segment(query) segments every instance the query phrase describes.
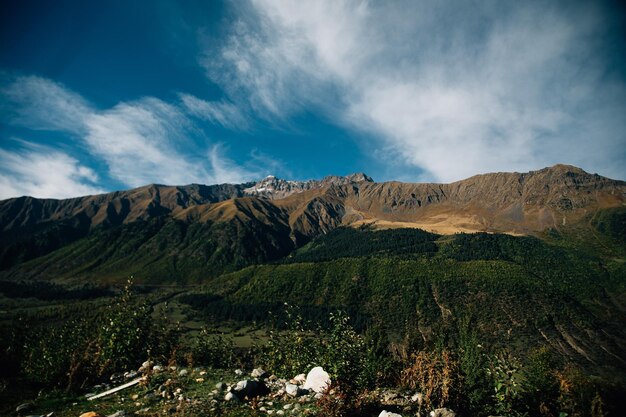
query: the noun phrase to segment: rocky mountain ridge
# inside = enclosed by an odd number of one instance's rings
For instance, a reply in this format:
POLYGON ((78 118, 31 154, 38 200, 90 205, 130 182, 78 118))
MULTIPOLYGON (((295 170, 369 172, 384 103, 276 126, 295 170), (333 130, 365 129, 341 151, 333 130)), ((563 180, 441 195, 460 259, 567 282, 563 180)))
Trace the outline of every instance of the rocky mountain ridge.
MULTIPOLYGON (((115 235, 132 228, 131 238, 153 229, 144 239, 161 242, 156 247, 168 254, 186 252, 194 259, 199 256, 207 262, 217 253, 226 257, 217 263, 228 263, 230 258, 242 256, 264 261, 283 256, 314 238, 342 226, 359 227, 365 225, 376 228, 418 228, 441 234, 464 232, 489 232, 525 235, 537 235, 548 229, 557 229, 586 222, 596 213, 607 208, 623 207, 626 203, 626 182, 609 179, 568 165, 558 165, 527 173, 496 173, 479 175, 449 184, 388 182, 377 183, 363 173, 344 177, 330 176, 323 179, 300 182, 283 180, 271 176, 255 183, 239 184, 168 186, 154 184, 129 190, 62 200, 23 197, 0 201, 0 269, 8 269, 23 262, 49 254, 96 233, 106 233, 106 241, 97 238, 103 252, 119 239, 115 235), (171 236, 180 236, 175 242, 171 236)), ((146 241, 130 252, 145 246, 146 241)))

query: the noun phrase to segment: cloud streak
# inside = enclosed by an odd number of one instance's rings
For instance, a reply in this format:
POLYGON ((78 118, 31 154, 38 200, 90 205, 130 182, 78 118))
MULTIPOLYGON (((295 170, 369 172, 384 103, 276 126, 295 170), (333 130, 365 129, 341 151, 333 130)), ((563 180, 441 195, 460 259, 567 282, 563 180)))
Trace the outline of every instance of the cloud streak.
POLYGON ((234 100, 248 100, 252 108, 265 118, 285 118, 311 106, 342 125, 369 134, 377 144, 396 154, 405 164, 425 169, 424 180, 452 181, 480 172, 534 169, 559 162, 571 163, 615 177, 625 177, 626 121, 619 114, 626 114, 626 91, 624 79, 607 77, 607 62, 601 47, 609 17, 600 6, 582 3, 565 5, 545 2, 518 2, 514 3, 474 2, 461 6, 456 2, 394 2, 391 6, 360 1, 297 1, 253 0, 234 27, 217 63, 202 61, 210 77, 221 84, 234 100))
MULTIPOLYGON (((90 155, 106 165, 110 177, 128 186, 136 187, 153 182, 168 184, 242 182, 258 174, 226 158, 217 144, 210 142, 201 128, 196 125, 190 116, 201 117, 226 126, 243 124, 243 117, 229 103, 210 103, 189 95, 181 95, 181 105, 170 104, 156 98, 148 97, 130 102, 122 102, 109 109, 97 109, 81 96, 48 79, 33 76, 17 78, 2 89, 3 97, 2 106, 9 109, 8 122, 34 129, 66 132, 77 138, 90 155)), ((2 176, 4 197, 28 193, 44 196, 68 196, 67 192, 88 193, 97 189, 87 184, 94 178, 80 173, 93 173, 67 154, 55 152, 46 160, 43 150, 25 152, 2 151, 2 160, 6 163, 2 176), (41 170, 20 169, 20 163, 37 167, 41 170), (46 183, 45 178, 51 170, 57 168, 58 175, 52 174, 46 183), (27 185, 16 187, 10 183, 22 183, 27 185)))
POLYGON ((224 100, 211 102, 203 100, 189 94, 179 94, 183 106, 188 113, 202 120, 208 121, 215 125, 219 125, 228 129, 235 130, 246 130, 249 126, 248 120, 241 112, 237 106, 224 100))

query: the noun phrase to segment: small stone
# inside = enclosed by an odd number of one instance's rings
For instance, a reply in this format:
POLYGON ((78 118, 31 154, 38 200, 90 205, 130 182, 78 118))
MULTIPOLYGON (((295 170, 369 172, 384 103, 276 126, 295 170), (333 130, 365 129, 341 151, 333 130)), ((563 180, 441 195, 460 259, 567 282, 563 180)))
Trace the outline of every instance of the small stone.
POLYGON ((120 410, 114 413, 106 417, 126 417, 126 415, 125 411, 121 410, 120 410))
POLYGON ((261 368, 256 368, 251 372, 251 376, 254 378, 264 378, 268 376, 267 372, 261 368))
POLYGON ((224 400, 227 401, 235 401, 235 402, 239 400, 237 396, 231 392, 229 392, 225 395, 224 400))
POLYGON ((197 378, 196 377, 195 382, 200 383, 204 382, 204 378, 197 378))
POLYGON ((292 408, 293 405, 289 403, 288 403, 284 405, 283 408, 284 410, 288 410, 292 408))
POLYGON ((431 417, 456 417, 456 413, 453 411, 449 409, 445 408, 440 408, 434 410, 430 412, 431 417))
POLYGON ((284 415, 285 413, 285 411, 281 410, 277 410, 276 413, 278 415, 284 415))
POLYGON ((201 376, 207 375, 207 372, 203 370, 204 371, 202 371, 198 374, 201 376))
POLYGON ((382 410, 378 417, 402 417, 400 414, 389 412, 385 410, 382 410))
POLYGON ((223 382, 218 382, 215 386, 215 388, 219 391, 224 391, 226 388, 227 387, 225 383, 223 382))
POLYGON ((80 415, 80 417, 101 417, 103 416, 93 411, 89 412, 87 412, 80 415))
POLYGON ((298 392, 299 388, 298 385, 297 385, 290 383, 286 383, 285 387, 285 391, 287 394, 288 395, 294 397, 298 396, 298 392))
POLYGON ((163 366, 159 365, 154 365, 152 369, 155 373, 163 371, 163 366))
POLYGON ((139 394, 133 394, 131 397, 132 400, 137 400, 139 398, 139 394))
POLYGON ((178 376, 181 377, 187 376, 189 372, 187 369, 183 369, 178 372, 178 376))
POLYGON ((243 375, 243 371, 241 369, 237 369, 236 371, 235 369, 235 374, 239 376, 242 375, 243 375))
POLYGON ((293 378, 292 381, 296 381, 292 383, 299 384, 303 384, 306 380, 306 375, 303 373, 301 373, 293 378))

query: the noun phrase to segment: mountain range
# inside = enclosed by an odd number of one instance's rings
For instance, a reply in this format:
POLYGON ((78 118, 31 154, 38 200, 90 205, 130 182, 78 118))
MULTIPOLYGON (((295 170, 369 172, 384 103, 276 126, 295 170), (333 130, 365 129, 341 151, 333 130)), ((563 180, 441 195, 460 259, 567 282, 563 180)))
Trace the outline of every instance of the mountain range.
POLYGON ((247 265, 280 259, 317 237, 343 226, 379 229, 398 228, 417 228, 440 234, 482 232, 537 236, 543 233, 583 225, 603 210, 623 207, 626 203, 626 182, 591 174, 573 166, 557 165, 526 173, 496 173, 480 175, 449 184, 388 182, 377 183, 363 173, 342 177, 332 175, 321 180, 289 181, 269 176, 257 182, 238 184, 168 186, 153 184, 129 190, 62 200, 22 197, 0 201, 0 278, 79 279, 96 276, 109 279, 124 273, 150 272, 150 279, 175 281, 215 276, 247 265))

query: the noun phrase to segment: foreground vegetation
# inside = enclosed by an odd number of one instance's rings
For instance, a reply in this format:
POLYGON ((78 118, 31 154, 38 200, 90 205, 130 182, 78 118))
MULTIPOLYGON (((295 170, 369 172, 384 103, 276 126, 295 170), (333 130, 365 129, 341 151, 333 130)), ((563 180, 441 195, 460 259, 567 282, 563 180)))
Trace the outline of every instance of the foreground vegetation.
MULTIPOLYGON (((53 404, 55 398, 68 398, 56 404, 57 410, 74 410, 80 394, 115 373, 135 369, 148 358, 164 365, 207 368, 207 380, 231 373, 233 369, 261 367, 281 377, 289 378, 320 365, 330 372, 336 392, 311 408, 320 415, 374 415, 378 399, 370 394, 378 387, 394 387, 422 394, 420 404, 407 415, 447 406, 462 415, 553 416, 619 415, 626 371, 624 349, 626 313, 621 306, 626 294, 626 274, 618 213, 592 220, 599 237, 598 248, 578 244, 576 240, 553 230, 545 239, 479 234, 444 237, 416 230, 382 231, 341 229, 320 238, 272 264, 255 265, 209 280, 202 286, 152 292, 130 284, 123 289, 84 287, 70 289, 42 282, 13 282, 0 284, 6 316, 0 324, 1 413, 8 414, 15 405, 43 393, 38 402, 53 404), (244 348, 236 346, 233 337, 215 330, 225 323, 249 324, 265 329, 265 335, 244 348), (185 306, 194 321, 207 327, 189 332, 183 320, 165 307, 167 301, 185 306), (30 300, 33 309, 11 310, 20 304, 12 300, 30 300)), ((223 415, 257 415, 249 406, 228 406, 223 415)))

